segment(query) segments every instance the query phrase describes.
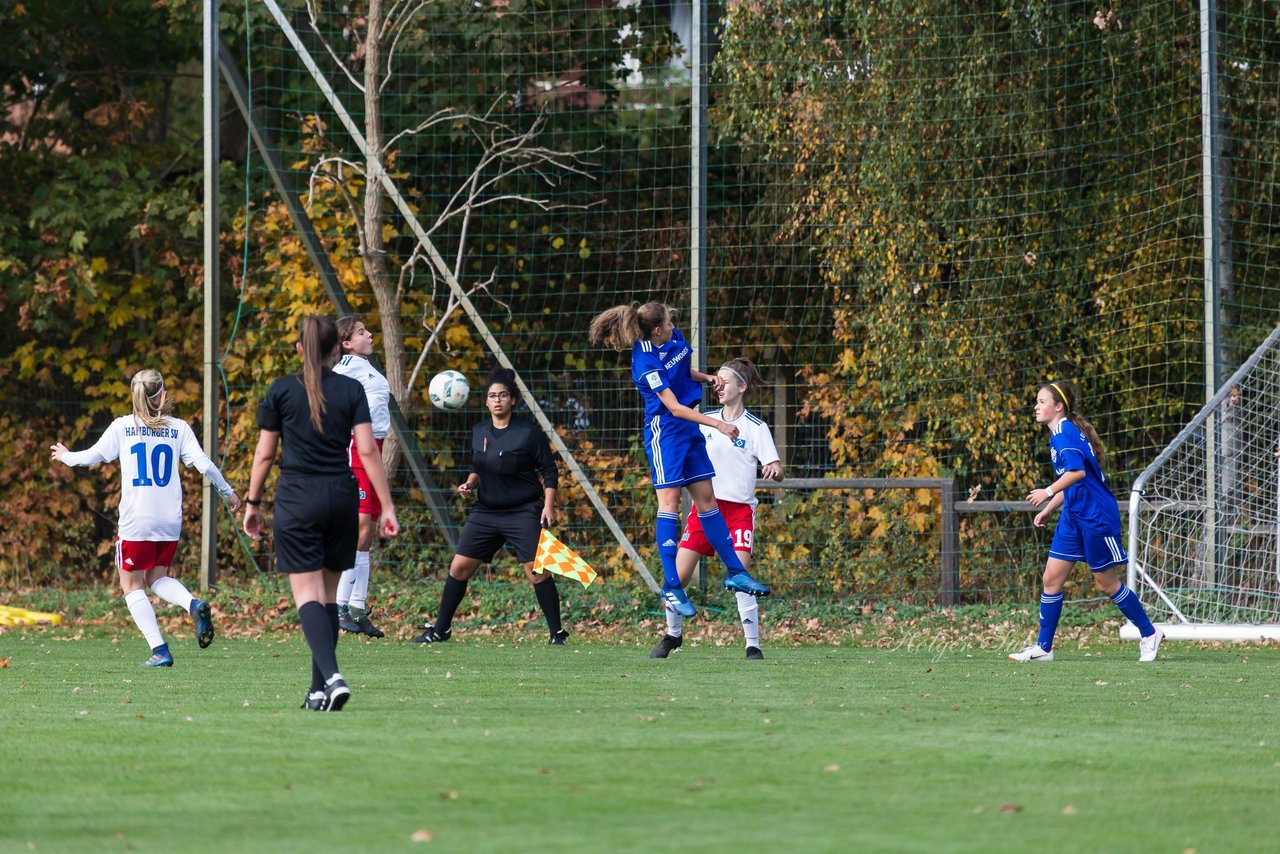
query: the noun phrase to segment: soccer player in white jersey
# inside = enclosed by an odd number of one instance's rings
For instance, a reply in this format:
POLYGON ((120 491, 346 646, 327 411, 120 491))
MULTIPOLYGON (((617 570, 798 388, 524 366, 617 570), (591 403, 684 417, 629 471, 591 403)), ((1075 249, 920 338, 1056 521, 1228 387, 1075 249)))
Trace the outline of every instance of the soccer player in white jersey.
POLYGON ((1121 522, 1116 499, 1107 486, 1102 467, 1106 452, 1093 425, 1075 410, 1075 390, 1064 379, 1046 384, 1038 390, 1034 410, 1036 422, 1048 427, 1055 480, 1044 488, 1033 489, 1026 498, 1034 507, 1044 505, 1032 522, 1042 528, 1055 510, 1062 507, 1042 577, 1039 633, 1036 643, 1008 656, 1010 660, 1024 662, 1053 660, 1053 641, 1063 606, 1063 586, 1068 575, 1077 561, 1087 562, 1097 588, 1110 597, 1122 614, 1140 630, 1140 662, 1154 661, 1164 633, 1152 624, 1137 595, 1118 579, 1118 569, 1127 563, 1127 555, 1121 543, 1121 522))
POLYGON ((86 466, 120 459, 121 491, 116 559, 124 599, 135 623, 152 649, 152 655, 141 667, 171 667, 174 661, 146 592, 148 585, 159 598, 188 611, 194 619, 199 647, 207 648, 215 637, 209 603, 194 597, 182 583, 168 575, 182 527, 182 490, 176 464, 178 460, 201 472, 236 511, 240 499, 202 449, 188 423, 168 415, 171 408, 160 372, 142 369, 131 380, 132 414, 115 419, 90 449, 74 453, 59 442, 51 446, 51 458, 70 466, 86 466))
MULTIPOLYGON (((763 421, 745 409, 743 397, 762 382, 753 364, 746 358, 737 358, 723 365, 717 373, 723 382, 716 393, 722 409, 706 413, 711 418, 735 425, 739 436, 731 439, 717 430, 702 427, 708 454, 714 466, 713 488, 718 506, 732 537, 734 549, 744 568, 749 570, 753 550, 754 512, 758 503, 755 492, 758 468, 763 477, 782 480, 782 466, 770 429, 763 421)), ((698 515, 690 513, 675 560, 681 584, 687 584, 700 558, 715 553, 703 532, 698 515)), ((759 610, 756 596, 738 590, 736 597, 748 660, 763 660, 759 634, 759 610)), ((667 633, 650 654, 655 658, 665 658, 682 643, 682 617, 671 605, 666 605, 667 633)))
MULTIPOLYGON (((374 638, 384 637, 384 633, 373 625, 368 613, 367 600, 370 577, 370 550, 377 537, 377 521, 381 512, 381 506, 357 451, 353 438, 349 453, 351 469, 359 484, 359 536, 354 566, 342 572, 337 591, 340 629, 352 633, 362 633, 374 638)), ((356 379, 364 388, 372 421, 371 426, 379 453, 390 428, 390 382, 368 361, 374 346, 372 333, 366 328, 360 315, 348 315, 336 321, 342 354, 332 370, 337 374, 356 379)))

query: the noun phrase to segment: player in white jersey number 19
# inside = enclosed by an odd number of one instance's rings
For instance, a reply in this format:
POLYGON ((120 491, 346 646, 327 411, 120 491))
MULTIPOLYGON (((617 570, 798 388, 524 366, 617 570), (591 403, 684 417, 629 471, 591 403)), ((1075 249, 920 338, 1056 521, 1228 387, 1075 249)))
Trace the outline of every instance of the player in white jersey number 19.
MULTIPOLYGON (((381 638, 386 635, 372 623, 367 602, 371 571, 370 551, 378 538, 377 525, 381 510, 381 505, 355 446, 353 437, 349 453, 349 463, 359 487, 359 533, 354 566, 345 569, 340 576, 337 593, 340 629, 349 633, 364 634, 373 638, 381 638)), ((342 354, 334 367, 334 372, 358 380, 364 388, 371 418, 371 427, 380 452, 390 428, 390 386, 388 380, 368 361, 374 350, 374 338, 359 315, 347 315, 336 320, 342 354)))
MULTIPOLYGON (((718 431, 702 428, 709 456, 714 466, 713 488, 719 509, 732 537, 734 549, 744 568, 750 570, 754 536, 755 488, 758 467, 762 477, 782 480, 782 465, 768 425, 744 408, 744 395, 762 382, 753 364, 745 358, 737 358, 725 364, 718 372, 723 383, 716 393, 722 409, 706 413, 709 417, 738 426, 738 438, 730 439, 718 431)), ((687 584, 700 558, 715 553, 704 535, 697 513, 689 513, 676 558, 677 570, 682 584, 687 584)), ((758 602, 756 596, 737 591, 736 597, 748 660, 758 660, 764 658, 760 647, 758 602)), ((666 607, 667 633, 651 653, 651 657, 664 658, 681 644, 683 618, 670 607, 666 607)))

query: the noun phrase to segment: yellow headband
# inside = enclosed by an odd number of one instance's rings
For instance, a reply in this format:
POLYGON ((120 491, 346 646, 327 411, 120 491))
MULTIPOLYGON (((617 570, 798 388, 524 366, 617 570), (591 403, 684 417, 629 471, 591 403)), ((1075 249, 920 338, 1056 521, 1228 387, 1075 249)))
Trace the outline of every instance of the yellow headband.
POLYGON ((1049 383, 1050 386, 1056 391, 1066 407, 1070 410, 1070 404, 1067 397, 1056 383, 1049 383))

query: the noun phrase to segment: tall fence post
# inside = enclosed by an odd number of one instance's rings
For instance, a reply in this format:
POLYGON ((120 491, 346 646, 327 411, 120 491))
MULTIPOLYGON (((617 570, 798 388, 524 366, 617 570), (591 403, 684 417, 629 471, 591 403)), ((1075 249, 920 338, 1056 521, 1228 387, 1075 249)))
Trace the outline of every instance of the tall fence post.
MULTIPOLYGON (((218 460, 219 404, 218 354, 220 270, 220 242, 219 183, 221 103, 217 59, 220 40, 218 21, 219 0, 204 0, 202 13, 203 53, 202 83, 203 153, 203 342, 202 445, 207 457, 218 460)), ((217 585, 217 531, 218 509, 221 499, 208 479, 202 479, 202 504, 201 553, 199 569, 199 588, 204 593, 217 585)))
POLYGON ((959 533, 958 516, 956 510, 956 491, 954 479, 946 478, 940 483, 941 503, 941 542, 940 546, 941 558, 941 581, 939 601, 942 607, 953 607, 959 603, 959 533))

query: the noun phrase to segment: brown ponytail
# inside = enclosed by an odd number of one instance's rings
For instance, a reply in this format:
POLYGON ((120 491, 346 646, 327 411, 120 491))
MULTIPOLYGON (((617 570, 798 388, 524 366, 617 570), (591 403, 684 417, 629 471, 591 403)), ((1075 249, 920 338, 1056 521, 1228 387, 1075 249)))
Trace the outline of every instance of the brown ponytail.
POLYGON ((1055 401, 1064 404, 1066 416, 1080 431, 1089 443, 1101 469, 1104 465, 1106 450, 1094 426, 1082 415, 1075 411, 1076 393, 1074 388, 1067 380, 1058 380, 1046 384, 1041 388, 1047 391, 1055 401))
POLYGON ((617 351, 628 350, 637 341, 649 338, 655 329, 670 317, 670 310, 664 303, 650 302, 638 306, 634 303, 616 306, 603 312, 592 320, 589 331, 589 341, 593 344, 605 343, 617 351))
POLYGON ((338 334, 336 325, 332 317, 319 315, 303 316, 299 330, 299 338, 303 360, 303 381, 306 389, 310 411, 310 421, 316 432, 323 432, 323 418, 326 408, 323 385, 323 372, 331 368, 333 352, 338 345, 338 334))

